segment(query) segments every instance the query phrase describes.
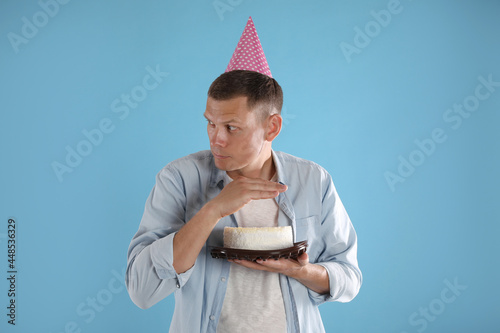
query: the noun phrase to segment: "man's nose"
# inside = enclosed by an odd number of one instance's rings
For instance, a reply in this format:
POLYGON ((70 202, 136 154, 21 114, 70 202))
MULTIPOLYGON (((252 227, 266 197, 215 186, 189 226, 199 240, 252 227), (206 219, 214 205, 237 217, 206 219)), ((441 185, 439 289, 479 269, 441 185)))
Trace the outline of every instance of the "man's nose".
POLYGON ((225 147, 227 143, 227 139, 223 131, 217 128, 215 128, 212 134, 211 140, 211 144, 214 146, 225 147))

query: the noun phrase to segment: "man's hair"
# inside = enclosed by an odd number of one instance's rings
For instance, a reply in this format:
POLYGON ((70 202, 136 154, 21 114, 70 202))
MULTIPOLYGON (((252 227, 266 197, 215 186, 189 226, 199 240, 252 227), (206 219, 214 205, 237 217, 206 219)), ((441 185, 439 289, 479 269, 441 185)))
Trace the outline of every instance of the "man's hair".
POLYGON ((281 88, 276 80, 266 75, 257 72, 244 70, 234 70, 222 74, 216 79, 212 83, 208 91, 208 96, 216 100, 228 100, 236 97, 247 96, 247 105, 251 110, 256 106, 259 110, 260 116, 264 119, 273 114, 280 114, 283 103, 283 93, 281 88))

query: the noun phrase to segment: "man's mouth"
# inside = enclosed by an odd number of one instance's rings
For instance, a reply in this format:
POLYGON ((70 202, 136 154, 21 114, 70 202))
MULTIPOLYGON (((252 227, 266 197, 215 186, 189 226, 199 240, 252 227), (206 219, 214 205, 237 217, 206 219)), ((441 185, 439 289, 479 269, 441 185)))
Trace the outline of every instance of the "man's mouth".
POLYGON ((212 155, 213 154, 215 158, 220 159, 225 159, 230 157, 228 156, 220 155, 212 151, 212 155))

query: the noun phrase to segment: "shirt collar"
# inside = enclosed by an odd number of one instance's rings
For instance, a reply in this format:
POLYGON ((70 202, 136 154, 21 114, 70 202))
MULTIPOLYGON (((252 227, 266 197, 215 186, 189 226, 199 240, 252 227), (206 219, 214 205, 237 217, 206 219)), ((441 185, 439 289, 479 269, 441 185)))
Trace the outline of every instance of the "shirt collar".
POLYGON ((278 154, 273 150, 271 151, 277 175, 277 181, 282 184, 287 185, 287 181, 285 176, 285 172, 283 170, 283 166, 280 158, 278 154))
POLYGON ((219 169, 215 166, 214 159, 213 155, 212 154, 210 162, 211 168, 210 187, 219 187, 221 190, 224 186, 224 181, 225 171, 219 169))

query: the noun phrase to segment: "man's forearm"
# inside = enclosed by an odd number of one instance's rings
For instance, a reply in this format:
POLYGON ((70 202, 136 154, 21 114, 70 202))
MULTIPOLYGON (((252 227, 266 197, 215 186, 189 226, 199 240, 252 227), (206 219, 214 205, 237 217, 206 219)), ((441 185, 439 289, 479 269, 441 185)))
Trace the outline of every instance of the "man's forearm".
POLYGON ((206 204, 199 212, 178 231, 173 240, 173 264, 175 271, 179 274, 184 272, 193 266, 201 250, 213 229, 219 220, 215 211, 210 204, 206 204))

